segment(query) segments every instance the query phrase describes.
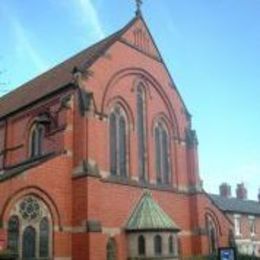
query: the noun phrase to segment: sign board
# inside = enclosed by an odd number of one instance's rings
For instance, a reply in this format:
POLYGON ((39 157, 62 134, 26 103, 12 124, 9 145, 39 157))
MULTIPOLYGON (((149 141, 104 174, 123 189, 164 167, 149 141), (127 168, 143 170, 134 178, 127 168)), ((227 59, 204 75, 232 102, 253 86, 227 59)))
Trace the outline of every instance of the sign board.
POLYGON ((237 259, 236 255, 236 251, 235 248, 231 247, 226 247, 224 248, 219 248, 218 253, 218 259, 221 260, 235 260, 237 259))

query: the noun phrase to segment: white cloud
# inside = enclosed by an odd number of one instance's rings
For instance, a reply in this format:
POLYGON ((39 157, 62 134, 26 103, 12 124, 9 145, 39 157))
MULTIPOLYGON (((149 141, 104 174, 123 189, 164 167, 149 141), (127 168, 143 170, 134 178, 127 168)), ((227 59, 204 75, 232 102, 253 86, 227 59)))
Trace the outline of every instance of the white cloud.
POLYGON ((97 11, 96 11, 95 7, 91 1, 92 0, 74 0, 74 2, 77 8, 80 12, 79 13, 79 19, 81 20, 82 24, 88 26, 90 25, 91 27, 94 31, 95 35, 99 38, 104 38, 105 34, 102 28, 101 22, 100 22, 97 11))
POLYGON ((14 50, 16 51, 17 57, 26 60, 34 65, 37 70, 41 71, 45 70, 48 66, 47 62, 41 57, 35 46, 33 46, 32 40, 29 33, 24 26, 18 19, 16 15, 10 9, 3 5, 1 5, 0 12, 1 15, 4 16, 9 25, 14 38, 14 50))
POLYGON ((17 52, 18 55, 23 58, 26 58, 33 63, 36 68, 41 71, 45 70, 48 66, 47 64, 40 55, 32 44, 28 35, 25 29, 18 21, 14 20, 13 19, 12 24, 12 25, 16 40, 15 48, 17 52))
POLYGON ((99 17, 98 12, 95 7, 95 6, 91 0, 71 0, 65 1, 49 0, 53 5, 57 6, 58 3, 61 7, 65 8, 68 15, 73 17, 74 22, 76 22, 76 24, 84 34, 84 39, 85 37, 85 31, 87 34, 88 38, 93 38, 94 40, 98 40, 103 38, 105 37, 105 33, 103 29, 102 24, 99 17))

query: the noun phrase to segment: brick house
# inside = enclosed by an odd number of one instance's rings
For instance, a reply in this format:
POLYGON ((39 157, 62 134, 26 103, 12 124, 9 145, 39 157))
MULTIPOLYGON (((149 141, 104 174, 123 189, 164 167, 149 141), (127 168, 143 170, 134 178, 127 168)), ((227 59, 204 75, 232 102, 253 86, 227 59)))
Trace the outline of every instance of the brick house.
POLYGON ((223 213, 203 190, 199 176, 196 133, 192 128, 191 117, 181 97, 140 12, 136 16, 122 29, 13 91, 0 99, 0 213, 1 223, 0 236, 1 248, 8 248, 17 254, 20 259, 91 259, 95 260, 112 259, 145 259, 150 256, 156 259, 175 259, 179 256, 187 256, 212 253, 220 246, 228 246, 232 221, 223 213))
POLYGON ((215 204, 219 207, 234 224, 234 241, 237 247, 239 253, 247 255, 254 255, 260 257, 260 192, 258 196, 258 201, 250 200, 247 199, 247 191, 243 183, 237 185, 236 193, 236 197, 231 197, 231 186, 224 182, 220 187, 220 194, 218 195, 214 194, 210 195, 215 204))

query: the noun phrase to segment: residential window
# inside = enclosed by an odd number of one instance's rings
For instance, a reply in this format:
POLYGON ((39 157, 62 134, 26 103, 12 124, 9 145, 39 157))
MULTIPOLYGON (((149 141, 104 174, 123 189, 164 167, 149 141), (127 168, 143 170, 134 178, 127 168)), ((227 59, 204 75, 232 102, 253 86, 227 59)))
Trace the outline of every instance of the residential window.
POLYGON ((112 175, 117 175, 122 177, 126 177, 127 175, 127 125, 126 116, 123 110, 120 106, 117 105, 111 113, 109 118, 110 124, 110 170, 112 175))
POLYGON ((154 249, 155 255, 162 255, 162 237, 160 235, 156 235, 154 238, 154 249))
POLYGON ((166 126, 161 122, 160 122, 156 124, 155 131, 155 145, 156 163, 157 183, 160 184, 169 184, 170 180, 170 165, 169 162, 170 158, 169 146, 170 148, 169 142, 169 138, 168 133, 166 129, 166 126))
POLYGON ((45 129, 43 124, 37 123, 32 127, 30 137, 30 156, 32 157, 36 157, 42 155, 43 151, 43 142, 45 129))
POLYGON ((250 233, 251 235, 255 235, 256 231, 255 218, 253 216, 249 216, 249 225, 250 233))
POLYGON ((139 178, 142 182, 146 180, 146 152, 145 133, 146 129, 145 118, 144 113, 145 115, 145 94, 142 86, 138 86, 137 91, 137 116, 136 114, 137 122, 137 131, 138 151, 138 170, 139 178))
POLYGON ((241 220, 240 215, 234 215, 234 221, 235 235, 240 235, 241 233, 241 220))
POLYGON ((140 235, 138 238, 138 254, 142 256, 146 254, 146 246, 145 239, 143 235, 140 235))

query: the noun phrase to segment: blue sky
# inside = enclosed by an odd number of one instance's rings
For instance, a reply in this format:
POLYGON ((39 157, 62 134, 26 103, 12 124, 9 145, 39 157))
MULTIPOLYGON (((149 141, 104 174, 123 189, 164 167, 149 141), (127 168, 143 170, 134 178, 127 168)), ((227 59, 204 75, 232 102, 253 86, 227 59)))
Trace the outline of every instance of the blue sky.
MULTIPOLYGON (((144 0, 143 13, 148 25, 190 112, 193 116, 193 126, 198 131, 199 143, 200 171, 206 190, 217 193, 219 184, 224 181, 232 184, 232 191, 234 195, 236 183, 243 181, 248 188, 250 198, 255 199, 260 183, 260 0, 144 0)), ((0 27, 1 31, 0 52, 0 69, 4 70, 0 77, 1 88, 0 96, 44 71, 97 41, 119 29, 133 17, 135 7, 134 0, 46 0, 42 1, 28 0, 0 0, 0 27)))

